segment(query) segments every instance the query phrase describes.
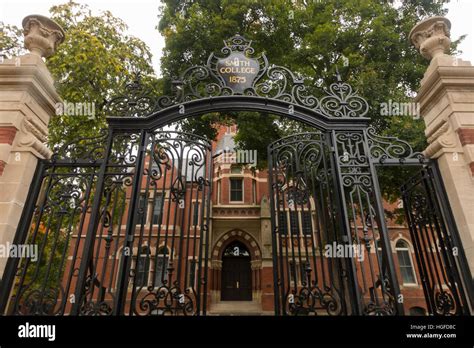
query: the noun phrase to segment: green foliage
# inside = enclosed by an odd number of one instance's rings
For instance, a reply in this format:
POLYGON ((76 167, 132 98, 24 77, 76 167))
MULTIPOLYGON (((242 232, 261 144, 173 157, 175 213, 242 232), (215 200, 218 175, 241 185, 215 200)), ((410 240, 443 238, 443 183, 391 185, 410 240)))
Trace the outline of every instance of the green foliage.
MULTIPOLYGON (((396 135, 408 140, 418 152, 425 147, 423 120, 415 120, 407 116, 402 117, 382 116, 380 110, 380 105, 391 100, 399 102, 411 101, 429 62, 422 57, 409 42, 408 34, 416 23, 429 16, 444 14, 442 2, 419 0, 402 1, 356 0, 294 1, 200 0, 190 2, 183 0, 165 0, 158 28, 166 40, 162 62, 165 90, 169 90, 171 78, 177 76, 188 66, 204 63, 211 52, 219 52, 224 40, 238 33, 253 41, 255 52, 265 52, 271 63, 285 66, 305 77, 309 88, 315 95, 321 95, 319 85, 328 86, 334 79, 336 68, 341 72, 342 78, 358 90, 358 94, 366 98, 370 106, 369 116, 381 134, 396 135)), ((259 150, 259 167, 263 167, 266 157, 266 145, 289 131, 309 128, 271 115, 246 112, 234 118, 240 128, 236 137, 239 148, 259 150)), ((182 127, 213 137, 211 117, 182 121, 182 127)), ((393 194, 398 190, 399 178, 395 173, 381 177, 382 182, 387 181, 387 197, 393 198, 393 194)), ((451 51, 455 50, 462 37, 453 42, 451 51)), ((212 121, 219 120, 219 115, 212 115, 212 121)), ((227 122, 230 115, 225 115, 227 122)))
POLYGON ((7 25, 2 26, 0 33, 0 44, 1 52, 0 56, 4 58, 10 58, 13 56, 18 56, 25 53, 23 46, 22 35, 22 30, 17 27, 13 25, 7 25))
POLYGON ((162 60, 162 71, 167 80, 179 75, 185 67, 205 62, 210 52, 219 52, 224 40, 238 32, 251 40, 257 52, 264 51, 272 63, 285 66, 305 77, 313 88, 315 93, 319 93, 317 85, 322 82, 326 85, 333 81, 336 67, 340 70, 344 80, 350 83, 359 90, 359 94, 366 97, 371 106, 370 117, 385 129, 390 120, 380 115, 380 103, 392 99, 409 98, 417 88, 428 63, 409 45, 408 32, 423 16, 443 14, 442 3, 428 1, 404 1, 398 9, 389 1, 367 0, 283 1, 248 1, 244 0, 230 1, 221 0, 179 1, 164 1, 161 19, 158 28, 167 41, 162 60), (344 67, 344 57, 348 57, 348 64, 344 67))
POLYGON ((92 119, 78 116, 64 116, 56 117, 51 120, 49 141, 51 145, 59 144, 66 139, 95 135, 101 127, 105 127, 105 115, 104 107, 109 100, 122 92, 125 84, 131 80, 131 74, 135 71, 140 71, 144 76, 143 81, 146 86, 156 92, 158 87, 156 80, 152 77, 151 54, 146 44, 137 38, 126 35, 127 26, 123 21, 114 17, 108 10, 95 17, 86 5, 81 5, 70 2, 62 5, 54 6, 50 9, 52 18, 62 26, 66 33, 66 40, 59 48, 56 54, 47 60, 47 65, 58 83, 57 89, 63 100, 70 102, 94 102, 96 117, 92 119))
MULTIPOLYGON (((64 4, 51 7, 50 12, 50 17, 61 25, 66 35, 65 40, 58 48, 57 52, 45 61, 55 80, 57 91, 63 100, 72 103, 94 103, 95 117, 76 115, 72 116, 60 115, 51 118, 49 129, 49 145, 53 147, 80 138, 97 136, 100 129, 106 126, 106 113, 104 109, 107 102, 112 98, 123 93, 125 84, 131 81, 133 73, 138 71, 142 72, 142 83, 153 93, 159 93, 161 89, 160 82, 153 75, 150 50, 143 41, 135 37, 126 35, 127 25, 121 20, 113 16, 109 10, 94 16, 88 6, 75 3, 71 1, 64 4)), ((1 45, 10 49, 5 52, 7 56, 17 55, 21 40, 21 32, 15 26, 9 26, 2 37, 1 45)))

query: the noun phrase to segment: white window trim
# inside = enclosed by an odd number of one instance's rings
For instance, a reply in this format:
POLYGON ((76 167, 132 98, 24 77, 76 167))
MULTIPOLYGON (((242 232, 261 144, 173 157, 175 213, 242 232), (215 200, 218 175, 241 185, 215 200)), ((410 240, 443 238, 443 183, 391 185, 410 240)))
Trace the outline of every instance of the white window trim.
MULTIPOLYGON (((415 270, 415 266, 413 262, 412 254, 411 250, 411 246, 409 242, 402 238, 400 238, 395 241, 395 249, 398 259, 398 250, 405 251, 409 252, 408 253, 412 271, 415 281, 414 283, 407 283, 403 282, 403 277, 401 277, 403 287, 404 286, 418 286, 418 282, 417 275, 415 270), (397 247, 396 245, 400 240, 404 242, 408 246, 404 247, 397 247)), ((400 267, 400 262, 399 264, 399 269, 400 267)))

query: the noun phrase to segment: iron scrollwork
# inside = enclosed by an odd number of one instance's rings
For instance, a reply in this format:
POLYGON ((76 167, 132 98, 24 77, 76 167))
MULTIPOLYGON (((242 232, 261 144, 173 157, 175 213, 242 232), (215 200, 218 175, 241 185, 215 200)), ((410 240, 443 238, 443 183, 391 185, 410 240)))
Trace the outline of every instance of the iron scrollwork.
POLYGON ((425 162, 425 158, 422 153, 414 151, 411 145, 407 142, 396 137, 386 137, 378 135, 374 127, 369 127, 367 130, 367 143, 372 161, 382 164, 390 160, 399 162, 401 165, 409 160, 415 160, 421 163, 425 162))
POLYGON ((96 163, 104 158, 106 150, 106 141, 109 131, 106 127, 98 131, 97 136, 84 138, 75 139, 55 148, 51 157, 53 163, 60 160, 66 160, 74 163, 79 161, 92 163, 96 163))
POLYGON ((420 174, 410 178, 406 184, 402 186, 402 193, 403 203, 418 266, 428 308, 432 315, 448 316, 468 313, 464 287, 459 270, 456 266, 455 256, 452 251, 457 247, 453 239, 454 227, 446 224, 445 217, 441 213, 441 207, 436 195, 437 189, 434 182, 434 175, 433 169, 429 166, 422 170, 420 174))
POLYGON ((310 109, 324 117, 333 118, 358 118, 363 117, 367 114, 369 107, 367 101, 356 93, 350 85, 342 81, 337 73, 337 81, 324 90, 321 99, 310 93, 304 82, 304 79, 285 67, 270 64, 264 52, 255 57, 255 49, 251 46, 252 42, 239 35, 235 35, 224 43, 220 56, 211 53, 206 64, 189 67, 180 76, 172 81, 172 95, 154 96, 141 87, 139 77, 127 86, 125 94, 111 99, 106 108, 109 115, 129 117, 145 117, 170 107, 195 100, 224 96, 234 96, 239 95, 252 96, 278 100, 310 109), (229 69, 255 69, 250 72, 236 73, 234 82, 230 83, 228 76, 223 74, 219 68, 226 58, 230 58, 229 69), (232 64, 232 59, 237 59, 237 64, 232 64))

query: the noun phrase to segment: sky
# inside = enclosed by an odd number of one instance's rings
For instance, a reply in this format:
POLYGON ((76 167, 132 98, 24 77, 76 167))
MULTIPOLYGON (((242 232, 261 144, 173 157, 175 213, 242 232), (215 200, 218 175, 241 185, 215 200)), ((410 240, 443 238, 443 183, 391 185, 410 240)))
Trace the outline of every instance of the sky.
MULTIPOLYGON (((161 2, 157 0, 74 0, 78 3, 88 4, 94 14, 98 14, 100 10, 110 10, 114 16, 121 18, 129 27, 128 34, 138 37, 148 45, 153 55, 152 61, 156 74, 160 77, 160 60, 165 40, 155 28, 159 20, 159 9, 161 2)), ((451 39, 453 40, 464 34, 468 35, 459 48, 463 52, 459 57, 474 64, 474 21, 472 17, 474 13, 474 0, 453 0, 446 6, 449 11, 446 17, 452 22, 451 39)), ((67 0, 1 0, 0 7, 0 21, 20 27, 23 18, 31 14, 49 15, 49 8, 54 5, 65 3, 67 0)))

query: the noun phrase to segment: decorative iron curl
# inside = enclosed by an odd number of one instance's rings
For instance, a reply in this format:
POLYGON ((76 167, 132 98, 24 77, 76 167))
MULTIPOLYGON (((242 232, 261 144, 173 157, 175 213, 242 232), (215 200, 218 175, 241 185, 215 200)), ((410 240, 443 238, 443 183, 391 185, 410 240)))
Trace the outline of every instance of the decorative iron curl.
POLYGON ((105 128, 100 130, 97 136, 75 139, 60 146, 54 149, 51 159, 53 163, 59 160, 68 160, 73 162, 84 161, 93 163, 104 158, 106 150, 106 140, 108 136, 108 129, 105 128))
POLYGON ((356 93, 349 84, 342 82, 339 74, 337 74, 337 81, 329 86, 329 89, 325 89, 327 96, 321 98, 319 107, 321 112, 328 117, 339 118, 345 118, 364 117, 367 113, 369 109, 367 101, 356 93))
POLYGON ((410 159, 416 159, 421 163, 425 162, 425 158, 423 154, 419 152, 415 152, 409 143, 396 137, 386 137, 378 135, 374 127, 369 127, 367 130, 367 140, 372 161, 377 161, 382 164, 388 160, 398 160, 401 164, 410 159))
POLYGON ((342 298, 338 290, 334 287, 325 286, 323 290, 317 286, 311 285, 307 286, 305 285, 296 292, 293 289, 292 294, 287 295, 287 313, 291 315, 311 315, 326 314, 332 316, 337 316, 343 314, 342 298))
POLYGON ((363 117, 367 114, 369 106, 366 100, 358 95, 349 84, 343 82, 337 73, 337 81, 324 90, 325 96, 319 98, 313 95, 306 87, 303 79, 286 67, 273 65, 269 65, 268 60, 265 54, 256 55, 251 42, 238 34, 228 40, 224 41, 224 46, 220 51, 225 57, 235 53, 243 54, 258 63, 258 70, 249 87, 242 90, 234 89, 227 85, 217 68, 220 58, 213 53, 210 54, 205 65, 198 65, 189 67, 178 77, 172 81, 172 91, 171 95, 154 96, 145 90, 141 84, 139 75, 130 83, 126 87, 126 94, 112 99, 107 106, 108 113, 113 116, 138 117, 146 117, 165 109, 195 100, 224 96, 244 95, 277 100, 293 105, 308 108, 328 118, 350 118, 363 117))
MULTIPOLYGON (((135 310, 136 314, 141 316, 146 315, 193 315, 197 314, 195 295, 190 289, 186 289, 184 292, 177 286, 170 287, 163 285, 155 291, 148 292, 137 304, 137 308, 135 310)), ((154 290, 152 288, 148 290, 154 290)))
POLYGON ((136 73, 132 82, 125 85, 125 89, 126 93, 124 95, 118 96, 110 100, 106 105, 106 110, 110 115, 117 116, 142 117, 150 114, 156 109, 156 101, 154 97, 141 83, 141 77, 140 73, 136 73))

